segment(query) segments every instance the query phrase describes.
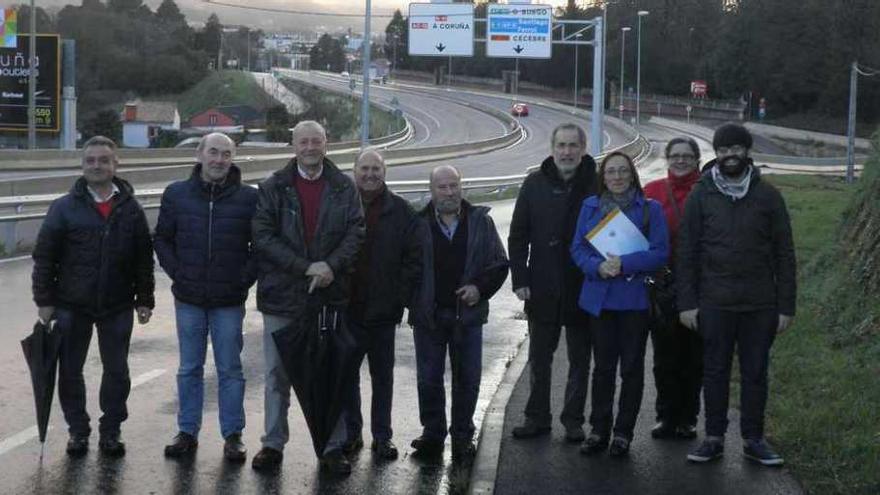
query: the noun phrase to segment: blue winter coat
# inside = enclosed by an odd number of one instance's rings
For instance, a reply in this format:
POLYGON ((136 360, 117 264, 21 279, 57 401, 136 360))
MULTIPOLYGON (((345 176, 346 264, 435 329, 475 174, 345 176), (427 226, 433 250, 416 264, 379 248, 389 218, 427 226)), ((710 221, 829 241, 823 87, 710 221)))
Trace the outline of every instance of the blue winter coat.
POLYGON ((576 231, 571 248, 571 254, 575 264, 584 272, 585 277, 578 303, 580 308, 595 316, 599 316, 602 310, 647 310, 649 306, 648 292, 644 281, 646 276, 656 271, 666 264, 669 253, 669 244, 667 227, 661 204, 646 198, 639 192, 630 207, 624 212, 629 219, 645 233, 649 242, 649 250, 621 256, 621 275, 608 279, 603 279, 598 272, 598 267, 605 259, 585 238, 586 234, 602 220, 599 197, 591 196, 582 203, 576 231), (644 210, 646 204, 649 215, 648 227, 644 228, 644 210))
POLYGON ((201 165, 196 165, 189 180, 172 183, 163 193, 154 241, 155 249, 161 266, 173 281, 172 292, 176 298, 186 303, 202 307, 219 307, 240 305, 246 300, 250 286, 256 281, 256 267, 252 258, 251 235, 251 221, 256 208, 257 190, 240 182, 240 170, 233 165, 223 185, 210 185, 201 180, 201 165))

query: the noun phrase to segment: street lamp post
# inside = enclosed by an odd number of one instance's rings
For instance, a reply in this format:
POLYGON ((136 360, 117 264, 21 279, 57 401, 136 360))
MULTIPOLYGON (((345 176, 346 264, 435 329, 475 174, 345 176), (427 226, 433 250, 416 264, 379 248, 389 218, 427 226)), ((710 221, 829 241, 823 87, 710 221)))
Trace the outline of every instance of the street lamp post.
POLYGON ((29 95, 28 102, 28 149, 32 150, 36 148, 36 67, 36 19, 35 0, 30 0, 30 23, 28 74, 28 91, 29 95))
POLYGON ((636 129, 638 129, 640 124, 640 91, 641 69, 641 30, 642 18, 650 14, 649 12, 643 10, 638 12, 638 44, 637 67, 637 88, 636 111, 636 129))
MULTIPOLYGON (((578 98, 578 61, 579 63, 578 51, 579 45, 575 43, 575 53, 574 76, 574 108, 577 108, 578 98)), ((583 33, 576 33, 576 40, 579 41, 583 37, 583 33)))
POLYGON ((361 145, 362 149, 367 147, 369 143, 370 117, 370 106, 369 102, 370 90, 371 38, 370 26, 371 28, 371 0, 366 0, 365 11, 365 17, 364 40, 362 45, 363 55, 363 90, 361 116, 361 145))
POLYGON ((624 107, 625 83, 624 84, 625 66, 625 45, 626 33, 632 29, 627 26, 621 27, 621 37, 622 35, 621 50, 620 79, 619 81, 620 87, 619 118, 623 119, 624 107))

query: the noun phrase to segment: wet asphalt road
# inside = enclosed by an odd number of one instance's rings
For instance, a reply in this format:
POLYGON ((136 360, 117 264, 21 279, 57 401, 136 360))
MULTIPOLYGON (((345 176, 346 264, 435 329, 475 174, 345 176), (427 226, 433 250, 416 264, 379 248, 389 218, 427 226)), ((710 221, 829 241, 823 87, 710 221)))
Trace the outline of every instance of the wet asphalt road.
MULTIPOLYGON (((222 445, 217 418, 216 382, 210 351, 206 368, 205 412, 197 456, 189 463, 164 459, 162 449, 176 432, 176 387, 177 345, 169 283, 165 274, 157 271, 157 308, 152 321, 146 326, 136 325, 131 347, 130 364, 133 389, 128 403, 130 416, 123 426, 123 437, 129 452, 120 460, 106 459, 97 452, 97 395, 101 366, 94 337, 85 372, 93 431, 91 450, 84 459, 69 459, 64 452, 67 435, 57 398, 53 408, 44 462, 39 464, 39 443, 30 430, 35 424, 30 384, 18 341, 28 333, 36 312, 30 299, 30 259, 0 263, 0 301, 5 327, 0 337, 0 427, 0 494, 109 493, 143 494, 188 493, 447 493, 463 486, 467 476, 452 469, 448 447, 441 463, 426 463, 411 458, 410 440, 422 433, 418 418, 414 355, 411 330, 403 326, 397 332, 393 426, 401 457, 396 462, 375 461, 368 448, 355 457, 352 476, 341 480, 320 475, 301 412, 294 400, 290 410, 291 440, 286 449, 283 467, 277 476, 266 476, 252 471, 249 458, 258 451, 263 419, 262 320, 252 296, 247 305, 243 358, 246 382, 245 406, 247 426, 242 436, 250 452, 247 465, 231 465, 222 459, 222 445)), ((525 323, 514 318, 520 307, 509 289, 509 281, 493 300, 491 322, 484 328, 483 379, 475 422, 479 425, 489 401, 526 332, 525 323)), ((492 213, 505 240, 513 202, 496 204, 492 213)), ((365 365, 361 372, 365 422, 369 425, 369 374, 365 365)), ((367 426, 364 435, 367 446, 371 440, 367 426)))

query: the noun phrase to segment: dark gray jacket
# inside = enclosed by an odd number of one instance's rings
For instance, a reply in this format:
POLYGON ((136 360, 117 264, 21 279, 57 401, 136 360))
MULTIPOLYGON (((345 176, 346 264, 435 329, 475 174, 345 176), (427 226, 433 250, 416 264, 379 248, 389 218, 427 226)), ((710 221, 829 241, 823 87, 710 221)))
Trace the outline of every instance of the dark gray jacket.
MULTIPOLYGON (((506 252, 493 221, 488 214, 490 208, 483 206, 474 206, 463 199, 462 211, 467 217, 468 226, 467 251, 464 271, 460 285, 475 284, 480 289, 481 299, 473 308, 462 303, 461 316, 462 325, 482 324, 488 321, 489 307, 489 299, 500 289, 507 277, 509 266, 506 252)), ((433 242, 430 223, 436 221, 433 204, 430 203, 419 213, 423 240, 423 274, 421 286, 415 295, 415 299, 410 309, 409 322, 413 327, 431 329, 435 327, 434 316, 435 308, 433 242)))
POLYGON ((531 297, 524 305, 529 318, 545 323, 583 325, 588 321, 586 314, 578 306, 578 299, 585 274, 573 263, 569 251, 583 200, 596 193, 596 165, 591 156, 585 154, 573 180, 566 182, 562 180, 552 157, 547 158, 542 164, 540 169, 529 174, 525 180, 518 196, 512 218, 508 240, 513 288, 530 287, 531 297))
POLYGON ((334 282, 326 288, 317 290, 318 303, 342 307, 348 302, 352 266, 364 237, 364 220, 360 198, 353 181, 342 173, 330 160, 325 158, 323 164, 323 176, 327 182, 322 194, 317 229, 311 243, 306 246, 301 204, 293 181, 298 172, 295 157, 282 169, 260 184, 257 207, 252 224, 254 245, 257 256, 259 274, 256 305, 261 312, 291 318, 303 317, 310 297, 308 293, 309 280, 305 273, 311 263, 321 261, 328 263, 334 274, 334 282))
POLYGON ((761 179, 759 169, 752 167, 752 178, 748 192, 744 198, 734 201, 719 191, 709 173, 704 173, 688 197, 677 240, 676 265, 676 281, 678 306, 681 311, 706 307, 732 311, 750 311, 776 308, 781 314, 793 316, 795 312, 796 294, 796 262, 790 220, 783 197, 775 187, 761 179))

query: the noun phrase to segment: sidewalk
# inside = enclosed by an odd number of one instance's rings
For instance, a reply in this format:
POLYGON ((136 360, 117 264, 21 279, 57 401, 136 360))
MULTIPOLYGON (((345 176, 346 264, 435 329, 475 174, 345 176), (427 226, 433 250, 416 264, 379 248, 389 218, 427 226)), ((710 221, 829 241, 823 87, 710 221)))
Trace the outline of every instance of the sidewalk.
MULTIPOLYGON (((523 345, 504 382, 499 389, 502 393, 506 384, 514 384, 503 416, 487 413, 483 431, 490 432, 494 429, 500 432, 500 447, 488 444, 491 438, 481 438, 478 466, 487 466, 497 459, 497 472, 493 482, 486 478, 487 470, 475 470, 471 488, 474 492, 505 494, 565 494, 696 494, 729 495, 800 494, 802 489, 786 468, 776 469, 756 465, 742 458, 742 443, 739 437, 739 412, 732 409, 724 459, 707 465, 690 465, 685 458, 687 452, 700 441, 652 440, 650 430, 654 423, 654 403, 656 395, 652 370, 652 351, 650 344, 646 355, 645 392, 629 459, 613 459, 605 455, 586 457, 579 453, 579 445, 566 443, 558 415, 561 409, 568 364, 563 333, 554 361, 551 406, 555 417, 552 435, 526 440, 515 440, 510 431, 523 422, 523 411, 529 392, 528 341, 523 345), (499 451, 494 460, 486 457, 493 449, 499 451)), ((586 411, 587 419, 590 409, 588 396, 586 411)), ((585 424, 585 432, 589 434, 589 424, 585 424)), ((702 438, 702 417, 699 429, 702 438)))

